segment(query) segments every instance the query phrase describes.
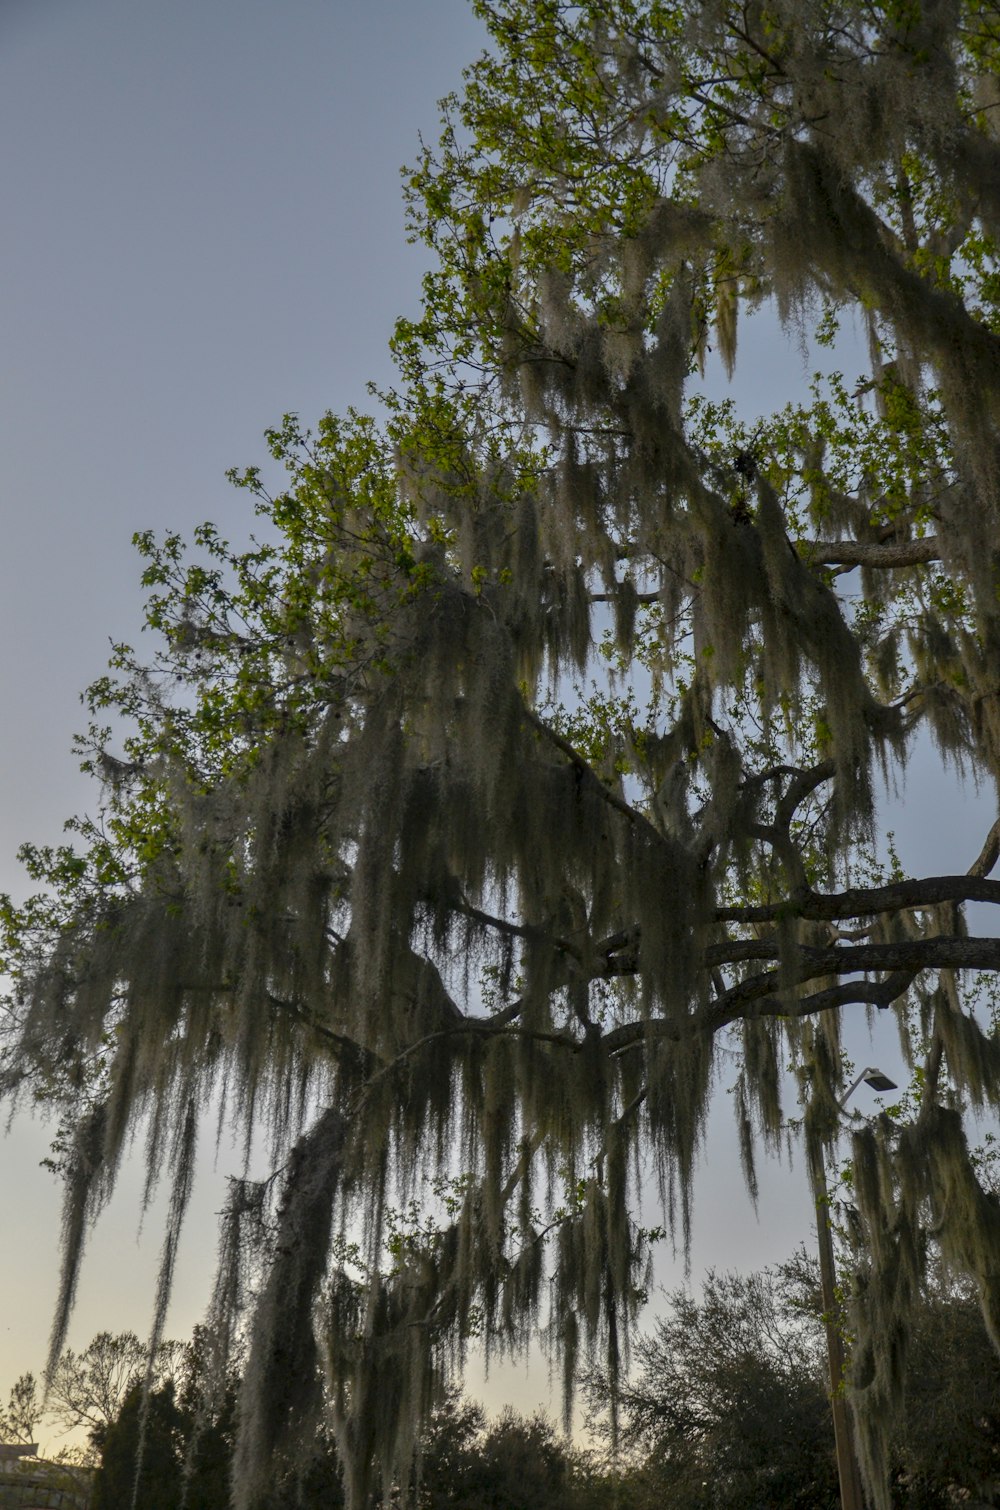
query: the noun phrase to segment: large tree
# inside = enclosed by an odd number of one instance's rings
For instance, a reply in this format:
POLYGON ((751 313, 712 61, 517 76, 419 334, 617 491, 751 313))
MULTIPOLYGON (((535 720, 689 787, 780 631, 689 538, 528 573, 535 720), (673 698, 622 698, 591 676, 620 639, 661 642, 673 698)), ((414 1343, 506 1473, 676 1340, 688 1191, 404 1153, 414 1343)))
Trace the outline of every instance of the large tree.
POLYGON ((160 1386, 172 1377, 179 1363, 182 1350, 180 1343, 162 1340, 151 1358, 147 1345, 133 1333, 113 1334, 101 1331, 81 1353, 67 1347, 47 1376, 44 1413, 65 1433, 83 1430, 94 1449, 121 1411, 124 1402, 137 1385, 160 1386))
MULTIPOLYGON (((620 1389, 621 1442, 637 1502, 671 1506, 678 1510, 745 1510, 765 1504, 771 1510, 835 1510, 840 1504, 821 1324, 796 1283, 803 1266, 794 1262, 778 1270, 766 1270, 748 1275, 707 1273, 700 1300, 682 1290, 671 1293, 655 1326, 636 1342, 633 1375, 620 1389)), ((588 1393, 601 1425, 609 1391, 599 1373, 588 1380, 588 1393)), ((819 1289, 807 1266, 804 1274, 819 1289)))
MULTIPOLYGON (((832 1510, 840 1505, 829 1399, 822 1294, 816 1263, 802 1250, 785 1264, 747 1275, 708 1272, 699 1298, 681 1289, 670 1294, 652 1329, 636 1340, 631 1375, 619 1388, 619 1443, 625 1505, 683 1510, 747 1510, 764 1505, 770 1510, 832 1510)), ((913 1339, 908 1350, 905 1407, 895 1425, 890 1450, 892 1504, 912 1510, 941 1510, 959 1503, 996 1504, 1000 1458, 1000 1360, 985 1331, 979 1306, 967 1286, 956 1286, 933 1274, 912 1318, 913 1339)), ((585 1381, 595 1428, 604 1435, 609 1394, 608 1382, 598 1371, 585 1381)))
POLYGON ((175 1181, 156 1315, 162 1319, 203 1109, 211 1095, 274 1155, 271 1181, 233 1184, 213 1313, 221 1343, 245 1308, 251 1337, 237 1455, 237 1502, 248 1507, 264 1490, 271 1454, 314 1417, 325 1367, 352 1504, 409 1457, 417 1426, 471 1339, 518 1348, 544 1323, 571 1382, 579 1349, 603 1348, 613 1370, 642 1291, 646 1238, 629 1213, 641 1180, 658 1180, 667 1225, 687 1231, 695 1158, 721 1051, 737 1061, 735 1105, 750 1188, 755 1147, 780 1138, 785 1071, 800 1072, 811 1154, 835 1140, 844 1019, 892 1012, 917 1081, 912 1115, 875 1124, 856 1141, 856 1188, 870 1253, 859 1283, 854 1388, 871 1491, 882 1505, 888 1430, 931 1224, 947 1260, 974 1276, 994 1338, 1000 1337, 1000 1205, 980 1184, 962 1123, 966 1107, 997 1104, 1000 1050, 989 1013, 1000 940, 967 933, 964 905, 999 901, 997 826, 961 875, 880 874, 876 798, 928 732, 958 769, 990 785, 1000 770, 1000 144, 1000 16, 988 0, 777 0, 771 5, 655 0, 479 0, 492 40, 408 181, 414 230, 434 251, 422 316, 396 328, 400 381, 383 430, 355 415, 306 434, 291 420, 270 438, 291 477, 276 498, 248 471, 263 519, 258 543, 236 550, 206 526, 193 563, 176 537, 140 537, 157 651, 143 661, 124 645, 89 697, 95 720, 83 750, 104 794, 69 848, 26 852, 41 897, 6 912, 13 991, 7 1084, 65 1095, 66 1264, 52 1347, 61 1347, 85 1234, 138 1123, 148 1123, 151 1179, 165 1165, 175 1181), (705 358, 734 367, 738 310, 773 307, 788 336, 790 386, 799 384, 801 339, 856 317, 868 334, 872 367, 858 384, 836 378, 750 430, 700 388, 705 358), (427 1215, 386 1234, 387 1213, 415 1198, 427 1215))

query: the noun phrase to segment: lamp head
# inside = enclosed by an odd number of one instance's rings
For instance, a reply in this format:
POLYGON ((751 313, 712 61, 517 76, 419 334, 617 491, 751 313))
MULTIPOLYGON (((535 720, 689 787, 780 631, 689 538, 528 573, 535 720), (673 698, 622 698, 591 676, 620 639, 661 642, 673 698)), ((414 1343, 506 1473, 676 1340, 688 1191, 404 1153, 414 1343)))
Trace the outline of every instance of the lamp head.
POLYGON ((873 1068, 864 1075, 864 1081, 869 1087, 878 1092, 886 1092, 898 1088, 895 1082, 879 1070, 873 1068))

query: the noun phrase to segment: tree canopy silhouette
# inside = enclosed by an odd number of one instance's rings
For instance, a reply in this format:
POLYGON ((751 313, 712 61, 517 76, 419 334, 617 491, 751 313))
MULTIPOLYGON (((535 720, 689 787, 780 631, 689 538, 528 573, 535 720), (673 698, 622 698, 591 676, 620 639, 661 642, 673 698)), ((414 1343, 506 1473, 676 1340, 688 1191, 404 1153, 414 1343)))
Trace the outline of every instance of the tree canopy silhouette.
MULTIPOLYGON (((700 1297, 679 1289, 668 1295, 652 1328, 635 1341, 632 1370, 619 1389, 620 1503, 636 1510, 668 1505, 677 1510, 833 1510, 841 1505, 829 1397, 822 1289, 816 1263, 801 1249, 788 1262, 749 1274, 707 1272, 700 1297)), ((987 1506, 995 1500, 1000 1394, 1000 1358, 985 1331, 979 1305, 967 1286, 946 1284, 932 1271, 912 1317, 912 1340, 907 1352, 905 1405, 894 1424, 889 1454, 891 1504, 913 1510, 940 1510, 964 1501, 987 1506)), ((599 1371, 584 1380, 594 1424, 601 1435, 610 1391, 599 1371)))
POLYGON ((66 848, 25 852, 41 895, 5 915, 11 990, 6 1086, 65 1096, 65 1265, 52 1346, 60 1351, 86 1233, 138 1124, 147 1125, 150 1178, 168 1168, 173 1192, 156 1311, 161 1327, 202 1114, 211 1096, 274 1156, 271 1180, 233 1182, 212 1310, 221 1348, 241 1316, 251 1331, 237 1451, 237 1504, 254 1505, 275 1452, 315 1417, 325 1368, 351 1505, 410 1461, 415 1432, 472 1339, 517 1349, 544 1324, 570 1390, 580 1351, 601 1351, 613 1375, 643 1288, 648 1238, 631 1215, 638 1184, 654 1170, 668 1227, 687 1234, 695 1160, 721 1049, 737 1058, 735 1109, 750 1190, 756 1149, 783 1136, 781 1092, 789 1068, 803 1076, 807 1144, 834 1139, 845 1017, 891 1011, 919 1087, 913 1115, 880 1121, 855 1139, 856 1193, 871 1257, 859 1282, 854 1392, 870 1489, 883 1506, 889 1411, 901 1388, 907 1322, 932 1226, 947 1262, 974 1276, 994 1339, 1000 1338, 1000 1205, 981 1184, 965 1138, 964 1111, 997 1105, 1000 1052, 991 1017, 1000 939, 968 933, 965 904, 1000 902, 997 825, 962 874, 911 876, 879 868, 875 800, 927 731, 957 770, 994 784, 1000 764, 1000 141, 1000 21, 986 0, 777 0, 772 4, 654 0, 477 0, 491 40, 407 180, 413 234, 434 253, 420 316, 396 326, 399 380, 381 425, 353 413, 307 432, 291 417, 269 439, 290 480, 274 497, 255 468, 236 477, 258 499, 260 537, 244 550, 204 526, 191 558, 176 535, 139 537, 157 649, 144 659, 124 645, 88 697, 94 720, 82 750, 103 794, 66 848), (705 360, 737 364, 738 312, 768 305, 784 324, 796 386, 802 332, 856 318, 867 332, 872 367, 857 385, 836 376, 752 428, 701 388, 705 360), (425 1214, 387 1229, 388 1212, 413 1200, 425 1214))

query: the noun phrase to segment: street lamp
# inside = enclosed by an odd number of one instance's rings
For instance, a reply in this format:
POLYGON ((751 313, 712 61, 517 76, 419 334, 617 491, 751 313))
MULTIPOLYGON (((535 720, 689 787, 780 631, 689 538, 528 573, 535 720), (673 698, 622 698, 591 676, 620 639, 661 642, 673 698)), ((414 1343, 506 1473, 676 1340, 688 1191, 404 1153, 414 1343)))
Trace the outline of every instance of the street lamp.
MULTIPOLYGON (((815 1203, 821 1286, 829 1364, 832 1414, 842 1510, 864 1510, 864 1500, 850 1417, 843 1392, 845 1358, 836 1305, 834 1256, 829 1209, 829 1196, 822 1150, 818 1145, 809 1163, 815 1203)), ((879 1093, 896 1089, 896 1084, 877 1067, 866 1067, 837 1104, 841 1112, 862 1081, 879 1093)))

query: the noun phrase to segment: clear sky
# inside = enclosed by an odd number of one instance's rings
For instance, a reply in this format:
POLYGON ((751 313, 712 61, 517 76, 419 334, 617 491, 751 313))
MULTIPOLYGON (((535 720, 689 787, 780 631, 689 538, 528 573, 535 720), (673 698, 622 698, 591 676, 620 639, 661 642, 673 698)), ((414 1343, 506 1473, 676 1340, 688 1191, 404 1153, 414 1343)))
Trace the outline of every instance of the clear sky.
MULTIPOLYGON (((104 667, 109 639, 134 640, 140 620, 137 561, 128 542, 135 529, 189 529, 207 517, 236 537, 246 528, 246 498, 226 486, 225 468, 265 460, 261 431, 290 409, 311 421, 326 409, 366 404, 365 380, 391 378, 386 346, 395 314, 416 310, 423 253, 405 245, 398 169, 436 125, 436 103, 483 44, 480 27, 461 0, 0 0, 0 503, 5 531, 0 566, 3 719, 0 725, 0 889, 24 892, 14 854, 21 841, 59 842, 62 820, 94 800, 70 753, 71 734, 85 722, 76 696, 104 667)), ((55 1292, 59 1191, 37 1164, 48 1146, 46 1128, 20 1117, 0 1148, 0 1394, 22 1369, 41 1367, 55 1292)), ((695 1208, 694 1278, 707 1265, 745 1268, 784 1256, 809 1232, 810 1208, 800 1172, 777 1167, 764 1180, 759 1222, 745 1200, 723 1095, 695 1208)), ((136 1243, 141 1176, 134 1170, 98 1228, 85 1269, 70 1341, 82 1346, 97 1329, 146 1331, 161 1224, 154 1209, 136 1243)), ((977 851, 989 818, 946 777, 927 759, 891 813, 906 864, 964 870, 977 851)), ((223 1174, 238 1162, 224 1150, 215 1174, 208 1165, 189 1217, 167 1331, 187 1336, 206 1302, 223 1174)), ((744 337, 737 392, 753 409, 788 397, 805 382, 801 354, 761 318, 744 337)), ((488 1394, 528 1408, 549 1396, 544 1374, 499 1371, 488 1394)), ((662 1279, 679 1282, 683 1270, 664 1262, 662 1279)))

